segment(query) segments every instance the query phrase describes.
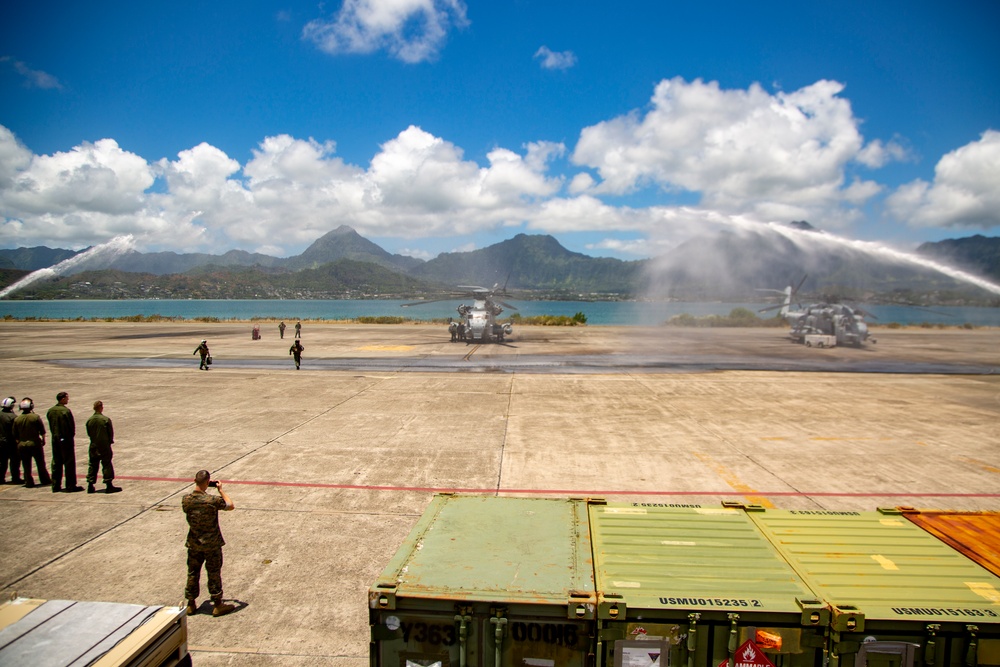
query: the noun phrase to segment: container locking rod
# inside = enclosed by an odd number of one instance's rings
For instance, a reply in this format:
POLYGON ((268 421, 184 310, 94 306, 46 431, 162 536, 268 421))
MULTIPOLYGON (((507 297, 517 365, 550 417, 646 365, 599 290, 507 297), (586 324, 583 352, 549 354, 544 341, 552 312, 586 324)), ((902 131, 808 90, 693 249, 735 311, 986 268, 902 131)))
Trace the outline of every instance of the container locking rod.
POLYGON ((456 615, 455 619, 459 624, 460 659, 460 667, 466 667, 467 663, 467 648, 468 624, 473 618, 463 612, 456 615))
POLYGON ((688 658, 687 667, 694 667, 695 663, 695 657, 697 646, 697 624, 700 619, 700 613, 692 613, 688 615, 689 622, 687 642, 688 658))
POLYGON ((735 652, 738 647, 738 626, 739 614, 734 613, 730 613, 726 615, 730 622, 730 629, 728 645, 728 651, 729 655, 728 662, 728 667, 734 667, 734 660, 735 652))

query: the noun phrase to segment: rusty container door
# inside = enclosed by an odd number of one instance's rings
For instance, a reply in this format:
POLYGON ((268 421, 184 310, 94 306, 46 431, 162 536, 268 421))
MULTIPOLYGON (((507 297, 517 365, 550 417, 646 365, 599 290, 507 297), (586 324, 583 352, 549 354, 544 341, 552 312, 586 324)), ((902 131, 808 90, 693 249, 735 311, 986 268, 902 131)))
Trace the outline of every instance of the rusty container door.
POLYGON ((974 667, 998 664, 995 648, 1000 635, 1000 578, 906 520, 896 509, 876 512, 770 510, 747 513, 804 580, 831 607, 830 667, 974 667))
POLYGON ((773 665, 777 667, 821 667, 824 663, 825 633, 829 623, 829 610, 741 510, 721 507, 672 507, 653 504, 593 503, 590 508, 595 574, 598 596, 598 665, 620 667, 651 665, 662 667, 740 667, 746 665, 773 665))
POLYGON ((1000 512, 968 512, 933 510, 914 510, 910 508, 898 508, 907 519, 952 547, 964 554, 995 574, 1000 577, 1000 512))
POLYGON ((437 495, 369 592, 371 639, 371 664, 375 667, 524 667, 585 667, 593 662, 596 598, 594 589, 591 547, 586 503, 579 500, 446 495, 437 495))

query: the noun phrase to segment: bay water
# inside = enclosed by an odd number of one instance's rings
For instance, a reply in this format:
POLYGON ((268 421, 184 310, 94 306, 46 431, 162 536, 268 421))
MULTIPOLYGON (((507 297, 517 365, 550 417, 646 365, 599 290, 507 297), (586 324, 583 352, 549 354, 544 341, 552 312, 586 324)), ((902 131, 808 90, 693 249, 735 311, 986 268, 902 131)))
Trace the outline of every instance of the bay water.
MULTIPOLYGON (((425 321, 458 317, 456 307, 464 301, 460 299, 404 307, 409 302, 394 300, 52 300, 0 300, 0 317, 66 320, 119 318, 156 315, 181 319, 214 318, 229 320, 275 319, 291 324, 298 320, 353 320, 360 317, 394 316, 425 321)), ((613 301, 516 301, 517 311, 506 310, 501 319, 516 311, 523 317, 585 314, 587 325, 649 326, 661 324, 676 315, 727 315, 735 308, 745 308, 754 312, 769 305, 762 303, 721 303, 613 301)), ((897 323, 912 326, 924 323, 958 326, 969 324, 976 326, 1000 326, 1000 308, 962 307, 952 306, 927 309, 904 306, 866 306, 865 310, 876 316, 873 324, 897 323)), ((771 317, 775 310, 760 316, 771 317)))

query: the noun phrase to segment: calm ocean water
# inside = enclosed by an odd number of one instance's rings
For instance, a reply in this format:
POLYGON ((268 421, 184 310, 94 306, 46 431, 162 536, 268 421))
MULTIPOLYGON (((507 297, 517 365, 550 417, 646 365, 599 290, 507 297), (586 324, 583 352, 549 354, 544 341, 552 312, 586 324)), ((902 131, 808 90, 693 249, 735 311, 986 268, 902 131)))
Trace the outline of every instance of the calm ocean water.
MULTIPOLYGON (((71 300, 51 301, 0 301, 0 315, 21 319, 31 317, 43 319, 116 318, 138 315, 157 315, 190 319, 201 317, 248 320, 255 318, 284 319, 287 323, 297 320, 326 319, 348 320, 364 316, 401 316, 416 320, 427 320, 457 317, 456 308, 462 300, 441 302, 411 307, 401 307, 404 301, 382 300, 71 300)), ((585 314, 590 325, 657 325, 675 315, 685 313, 696 316, 715 314, 726 315, 734 308, 743 307, 755 311, 766 304, 728 303, 518 301, 514 304, 522 316, 585 314)), ((942 307, 929 310, 898 306, 865 306, 877 319, 875 323, 921 324, 925 322, 958 326, 967 323, 979 326, 1000 326, 1000 308, 942 307)))

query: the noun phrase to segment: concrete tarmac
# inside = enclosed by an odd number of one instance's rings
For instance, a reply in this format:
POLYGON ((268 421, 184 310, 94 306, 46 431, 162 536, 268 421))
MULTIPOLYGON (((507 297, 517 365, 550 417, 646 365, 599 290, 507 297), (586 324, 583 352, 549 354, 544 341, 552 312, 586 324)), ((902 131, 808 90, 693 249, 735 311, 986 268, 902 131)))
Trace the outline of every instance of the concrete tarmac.
POLYGON ((867 510, 898 505, 945 509, 1000 510, 1000 337, 995 330, 876 330, 877 344, 858 349, 815 350, 792 344, 777 329, 711 330, 612 327, 518 328, 506 346, 451 344, 442 325, 354 325, 303 323, 303 369, 297 372, 288 353, 292 328, 279 340, 275 324, 264 324, 263 340, 251 341, 250 324, 206 323, 0 322, 0 395, 31 396, 42 415, 67 390, 77 423, 77 472, 84 485, 87 443, 83 426, 98 398, 114 422, 117 495, 54 494, 47 488, 1 487, 0 587, 3 595, 177 605, 184 595, 186 523, 179 504, 196 470, 206 468, 222 481, 238 508, 221 516, 226 562, 223 572, 226 598, 242 602, 239 611, 219 619, 205 612, 189 618, 190 646, 197 665, 326 665, 361 667, 368 664, 367 591, 436 491, 526 496, 590 496, 622 501, 716 505, 727 499, 791 509, 867 510), (206 337, 216 361, 211 372, 200 371, 193 349, 206 337))

